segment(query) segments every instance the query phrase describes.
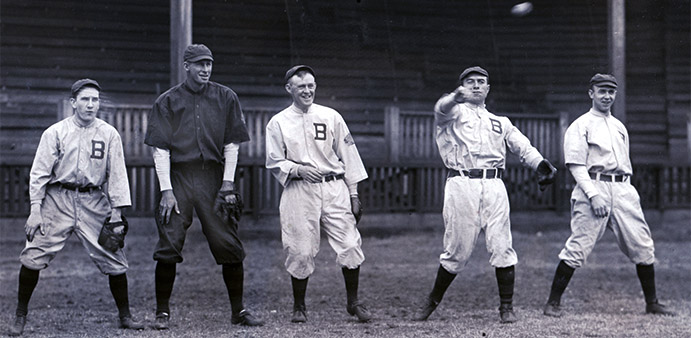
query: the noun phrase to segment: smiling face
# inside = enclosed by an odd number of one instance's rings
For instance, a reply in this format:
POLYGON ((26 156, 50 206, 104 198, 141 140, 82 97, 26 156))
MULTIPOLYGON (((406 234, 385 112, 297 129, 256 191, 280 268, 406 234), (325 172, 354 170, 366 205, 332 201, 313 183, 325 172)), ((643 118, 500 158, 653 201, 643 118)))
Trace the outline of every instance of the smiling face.
POLYGON ((470 96, 465 98, 466 102, 469 102, 473 104, 478 105, 483 104, 489 92, 490 86, 488 82, 488 78, 486 76, 476 73, 472 73, 463 79, 461 85, 465 88, 471 93, 470 96))
POLYGON ((316 84, 314 76, 308 72, 301 71, 289 79, 289 80, 285 87, 287 92, 290 94, 296 107, 304 111, 306 111, 312 104, 314 99, 316 88, 316 84))
POLYGON ((592 100, 594 109, 602 113, 608 113, 616 98, 617 90, 614 88, 607 86, 603 86, 593 85, 589 91, 589 96, 592 100))
POLYGON ((187 81, 193 88, 197 88, 202 86, 208 83, 212 72, 212 68, 213 62, 207 59, 203 59, 196 62, 184 62, 183 66, 187 74, 187 81))
POLYGON ((83 126, 87 126, 93 122, 98 112, 100 104, 99 99, 99 90, 93 87, 85 87, 77 93, 76 98, 71 98, 70 101, 75 113, 76 118, 78 123, 83 126))

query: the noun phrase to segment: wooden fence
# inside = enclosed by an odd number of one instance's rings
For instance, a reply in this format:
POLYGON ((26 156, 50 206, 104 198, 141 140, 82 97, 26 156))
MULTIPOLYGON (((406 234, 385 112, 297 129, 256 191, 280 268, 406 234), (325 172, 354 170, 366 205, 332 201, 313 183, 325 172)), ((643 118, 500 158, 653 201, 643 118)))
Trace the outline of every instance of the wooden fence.
MULTIPOLYGON (((436 128, 434 122, 434 116, 432 111, 407 111, 395 106, 388 106, 385 111, 385 137, 388 148, 388 160, 393 163, 406 162, 422 162, 439 159, 435 140, 436 128)), ((517 128, 530 139, 532 144, 546 157, 556 163, 562 161, 562 144, 563 136, 568 125, 568 114, 564 113, 556 114, 529 114, 503 113, 500 115, 508 117, 517 128)))
MULTIPOLYGON (((417 164, 403 165, 366 163, 369 178, 358 185, 361 199, 367 212, 440 212, 443 204, 443 192, 447 171, 444 167, 434 164, 421 165, 417 164)), ((635 167, 632 182, 638 189, 643 207, 647 209, 691 208, 691 166, 643 166, 635 167)), ((566 170, 560 167, 557 183, 543 192, 538 191, 535 175, 530 169, 520 166, 508 166, 504 179, 513 210, 568 210, 570 194, 574 184, 566 170)), ((244 197, 246 212, 257 215, 277 213, 282 188, 262 164, 240 164, 236 176, 236 186, 244 197)), ((0 217, 15 217, 29 215, 28 181, 30 165, 0 165, 0 217)), ((158 184, 152 165, 129 165, 128 171, 133 206, 127 211, 127 215, 144 216, 152 215, 157 200, 158 184)))

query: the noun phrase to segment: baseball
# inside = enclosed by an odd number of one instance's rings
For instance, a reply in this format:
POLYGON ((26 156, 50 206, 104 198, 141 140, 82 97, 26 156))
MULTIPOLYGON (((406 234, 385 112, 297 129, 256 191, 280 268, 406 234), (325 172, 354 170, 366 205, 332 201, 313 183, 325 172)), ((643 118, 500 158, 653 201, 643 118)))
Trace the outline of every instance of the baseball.
POLYGON ((530 2, 524 2, 514 5, 511 9, 511 14, 518 17, 524 16, 528 14, 532 11, 533 7, 532 3, 530 2))

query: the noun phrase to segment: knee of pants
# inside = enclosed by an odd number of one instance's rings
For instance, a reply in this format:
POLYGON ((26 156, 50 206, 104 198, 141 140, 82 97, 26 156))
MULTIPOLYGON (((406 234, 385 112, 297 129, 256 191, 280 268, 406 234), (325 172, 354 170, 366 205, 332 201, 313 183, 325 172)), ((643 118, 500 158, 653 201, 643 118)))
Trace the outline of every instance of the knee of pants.
POLYGON ((42 270, 48 267, 49 263, 50 263, 51 259, 32 258, 22 253, 22 254, 19 259, 21 264, 28 268, 32 270, 42 270))
POLYGON ((518 261, 517 256, 513 248, 509 247, 501 250, 496 250, 491 253, 490 261, 490 265, 494 267, 501 268, 516 265, 518 261))
POLYGON ((365 260, 364 255, 359 245, 350 248, 342 252, 338 255, 336 260, 339 265, 352 269, 356 268, 362 264, 365 260))
POLYGON ((560 260, 564 261, 568 266, 574 268, 574 269, 582 267, 585 262, 586 258, 584 254, 582 253, 569 251, 565 249, 563 249, 558 256, 560 260))
POLYGON ((290 275, 298 279, 303 279, 309 277, 313 273, 315 268, 314 259, 311 255, 291 255, 289 254, 286 260, 285 264, 286 268, 290 275))

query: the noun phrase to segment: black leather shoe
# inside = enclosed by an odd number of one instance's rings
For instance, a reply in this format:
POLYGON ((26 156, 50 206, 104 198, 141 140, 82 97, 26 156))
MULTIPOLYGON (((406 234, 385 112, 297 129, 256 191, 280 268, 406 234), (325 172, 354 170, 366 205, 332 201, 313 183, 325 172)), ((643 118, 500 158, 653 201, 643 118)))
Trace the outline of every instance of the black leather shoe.
POLYGON ((666 308, 667 307, 661 304, 656 301, 657 302, 646 304, 646 313, 651 314, 674 316, 676 315, 676 313, 666 308))
POLYGON ((296 323, 303 323, 307 321, 306 313, 306 309, 305 305, 301 305, 297 306, 294 306, 292 315, 291 322, 296 323))
POLYGON ((361 302, 357 301, 347 306, 347 312, 352 316, 357 316, 359 322, 368 322, 373 318, 370 312, 361 302))
POLYGON ((415 315, 413 319, 415 321, 423 321, 427 320, 429 316, 433 313, 439 304, 439 302, 435 301, 428 297, 426 297, 423 304, 422 305, 418 310, 415 315))
POLYGON ((499 308, 500 315, 500 319, 501 323, 513 323, 517 321, 518 320, 513 310, 512 304, 501 304, 499 308))
POLYGON ((257 318, 253 316, 250 312, 244 309, 237 314, 231 317, 231 323, 236 325, 251 326, 263 326, 264 322, 257 318))
POLYGON ((125 329, 139 330, 143 330, 145 328, 143 324, 134 320, 131 316, 126 316, 128 317, 121 317, 120 320, 120 328, 125 329))
POLYGON ((156 318, 154 324, 154 328, 157 330, 165 330, 169 329, 169 322, 170 316, 169 314, 165 312, 161 312, 156 315, 156 318))
POLYGON ((24 327, 26 323, 26 316, 16 316, 14 323, 10 326, 9 335, 10 336, 19 336, 23 333, 24 327))

